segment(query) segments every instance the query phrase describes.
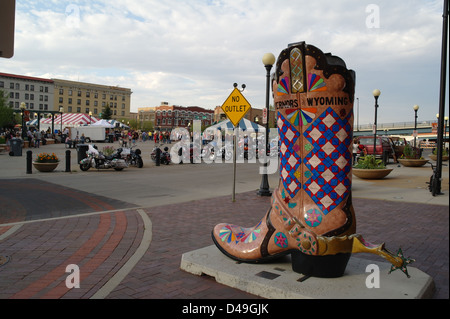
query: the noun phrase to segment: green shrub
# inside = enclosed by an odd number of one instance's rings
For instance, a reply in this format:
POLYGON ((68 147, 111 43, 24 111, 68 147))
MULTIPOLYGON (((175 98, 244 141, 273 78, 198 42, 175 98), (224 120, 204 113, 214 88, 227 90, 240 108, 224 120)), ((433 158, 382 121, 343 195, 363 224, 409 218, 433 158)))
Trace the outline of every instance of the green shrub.
POLYGON ((379 160, 378 161, 374 155, 365 155, 367 156, 360 157, 358 161, 357 165, 354 166, 354 168, 361 169, 384 169, 386 168, 381 159, 379 160))

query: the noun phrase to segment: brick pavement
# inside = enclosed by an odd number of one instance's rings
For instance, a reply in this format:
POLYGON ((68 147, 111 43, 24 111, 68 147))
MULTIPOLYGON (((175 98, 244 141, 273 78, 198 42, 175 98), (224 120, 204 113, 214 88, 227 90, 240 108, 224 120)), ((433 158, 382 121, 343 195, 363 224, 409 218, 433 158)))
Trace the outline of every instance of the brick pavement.
MULTIPOLYGON (((136 250, 142 239, 144 228, 142 220, 133 208, 125 207, 115 211, 102 214, 82 215, 23 224, 13 233, 0 241, 0 254, 10 256, 10 261, 0 267, 0 298, 90 298, 121 268, 136 250), (81 272, 81 288, 68 290, 65 286, 66 273, 64 268, 71 263, 79 264, 81 272)), ((251 192, 236 195, 236 202, 232 204, 230 196, 144 209, 152 221, 152 241, 150 247, 131 271, 106 298, 115 299, 259 299, 254 296, 217 283, 211 278, 194 276, 179 270, 181 254, 213 244, 210 233, 213 226, 221 222, 231 222, 245 226, 252 226, 262 218, 270 204, 270 198, 261 198, 251 192)), ((386 247, 393 251, 402 246, 404 254, 417 260, 413 266, 433 276, 436 286, 435 299, 449 299, 448 285, 449 281, 448 271, 449 233, 448 206, 400 203, 378 200, 354 199, 359 232, 369 241, 375 243, 386 242, 386 247)), ((11 225, 0 226, 0 237, 11 229, 11 225)), ((374 255, 358 254, 357 256, 374 260, 374 255)), ((91 207, 90 211, 95 213, 101 210, 91 207)))

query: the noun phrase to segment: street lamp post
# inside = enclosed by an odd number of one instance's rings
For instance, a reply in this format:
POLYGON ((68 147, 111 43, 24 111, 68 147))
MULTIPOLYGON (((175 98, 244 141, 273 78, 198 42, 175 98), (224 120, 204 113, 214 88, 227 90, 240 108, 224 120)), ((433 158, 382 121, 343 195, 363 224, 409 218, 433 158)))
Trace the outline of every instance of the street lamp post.
POLYGON ((60 129, 62 135, 63 118, 63 116, 64 108, 62 107, 61 106, 59 110, 61 114, 60 122, 61 120, 60 125, 60 129))
POLYGON ((26 105, 23 101, 20 105, 21 112, 21 116, 22 134, 22 139, 25 140, 26 136, 26 124, 24 119, 25 117, 26 105))
POLYGON ((413 108, 415 112, 415 118, 414 135, 414 152, 416 152, 417 142, 417 125, 418 113, 419 107, 418 105, 414 105, 413 108))
POLYGON ((257 194, 260 196, 270 196, 272 195, 269 188, 268 177, 267 172, 268 160, 267 158, 270 147, 269 144, 269 119, 270 115, 269 110, 270 88, 270 73, 272 68, 276 61, 275 56, 271 53, 266 53, 263 57, 262 61, 266 69, 266 109, 267 113, 266 132, 265 136, 266 138, 266 147, 265 151, 266 153, 266 157, 264 165, 264 174, 262 175, 262 179, 261 183, 260 188, 257 194))
POLYGON ((378 99, 381 94, 381 90, 377 89, 373 91, 373 95, 375 99, 375 118, 373 130, 374 136, 374 142, 373 155, 376 156, 376 144, 377 126, 377 110, 379 106, 378 103, 378 99))

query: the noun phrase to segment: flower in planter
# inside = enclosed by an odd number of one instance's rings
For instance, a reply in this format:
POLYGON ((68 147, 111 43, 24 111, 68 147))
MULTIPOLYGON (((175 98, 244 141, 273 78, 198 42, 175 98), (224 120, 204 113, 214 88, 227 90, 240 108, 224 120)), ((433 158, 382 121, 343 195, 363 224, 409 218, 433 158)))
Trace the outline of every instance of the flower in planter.
POLYGON ((46 153, 41 153, 39 154, 38 154, 36 159, 35 162, 40 163, 57 163, 59 162, 59 158, 53 153, 52 154, 46 153))

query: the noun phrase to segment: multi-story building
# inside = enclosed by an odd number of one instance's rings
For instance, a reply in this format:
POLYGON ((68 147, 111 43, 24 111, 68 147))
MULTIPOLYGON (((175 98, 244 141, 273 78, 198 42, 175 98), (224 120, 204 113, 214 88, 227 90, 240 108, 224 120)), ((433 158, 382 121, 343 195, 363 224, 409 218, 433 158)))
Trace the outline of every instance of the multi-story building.
POLYGON ((35 117, 33 111, 54 111, 54 80, 41 78, 18 75, 4 73, 0 73, 0 90, 6 92, 8 98, 8 102, 11 108, 18 110, 20 109, 22 103, 25 103, 26 110, 30 111, 31 117, 35 117))
POLYGON ((214 118, 214 111, 205 109, 197 106, 193 106, 185 107, 181 106, 171 105, 167 102, 162 102, 161 105, 155 108, 155 122, 154 127, 158 130, 165 131, 169 131, 173 129, 178 127, 182 127, 187 128, 193 125, 193 120, 200 120, 203 127, 212 125, 214 118))
POLYGON ((144 122, 149 122, 153 124, 154 127, 155 119, 156 107, 144 107, 142 108, 138 108, 137 119, 138 122, 141 123, 141 127, 144 122))
POLYGON ((126 118, 130 118, 131 93, 131 89, 114 86, 110 86, 57 79, 53 79, 55 87, 54 104, 57 109, 67 113, 82 113, 91 114, 99 118, 105 107, 109 106, 112 113, 112 119, 126 118))

